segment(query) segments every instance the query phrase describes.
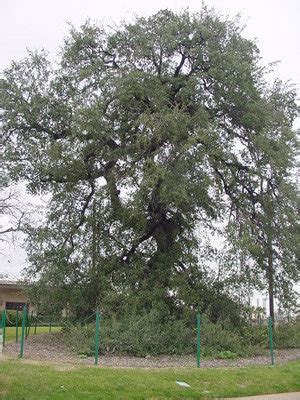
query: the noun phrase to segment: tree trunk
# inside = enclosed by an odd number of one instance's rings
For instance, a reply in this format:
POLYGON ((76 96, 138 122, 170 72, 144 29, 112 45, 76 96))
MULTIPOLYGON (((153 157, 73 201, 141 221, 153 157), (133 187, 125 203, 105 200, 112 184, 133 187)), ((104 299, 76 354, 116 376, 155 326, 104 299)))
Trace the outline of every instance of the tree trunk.
POLYGON ((93 302, 95 303, 95 307, 99 307, 101 305, 99 304, 100 298, 100 284, 99 280, 98 263, 97 264, 98 258, 98 252, 99 250, 98 245, 97 228, 97 224, 96 217, 97 219, 96 207, 96 203, 94 199, 93 205, 93 209, 92 230, 92 252, 91 257, 92 261, 91 270, 91 278, 94 295, 92 296, 94 297, 93 302))
POLYGON ((272 242, 270 237, 268 237, 268 250, 267 248, 268 256, 267 277, 268 281, 268 285, 269 303, 269 314, 272 320, 274 326, 275 319, 274 310, 274 278, 273 261, 272 242))

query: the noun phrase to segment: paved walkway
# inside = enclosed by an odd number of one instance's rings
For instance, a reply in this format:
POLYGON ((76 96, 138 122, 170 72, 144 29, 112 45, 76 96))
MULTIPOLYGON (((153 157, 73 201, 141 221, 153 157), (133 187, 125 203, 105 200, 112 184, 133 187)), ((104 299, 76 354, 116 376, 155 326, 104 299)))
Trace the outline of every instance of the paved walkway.
POLYGON ((245 397, 241 397, 228 399, 222 399, 225 400, 247 400, 245 399, 254 400, 286 400, 284 399, 291 400, 300 400, 300 392, 291 392, 289 393, 272 394, 266 395, 261 395, 245 397))

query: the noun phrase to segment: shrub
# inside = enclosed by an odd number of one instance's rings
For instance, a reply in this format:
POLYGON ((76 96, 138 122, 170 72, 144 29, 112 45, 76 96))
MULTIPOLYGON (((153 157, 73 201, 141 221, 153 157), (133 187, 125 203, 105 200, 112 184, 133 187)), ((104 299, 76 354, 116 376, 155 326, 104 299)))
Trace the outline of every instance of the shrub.
POLYGON ((192 352, 194 347, 193 334, 193 330, 182 320, 160 320, 160 316, 155 309, 149 313, 141 317, 130 316, 127 320, 120 323, 113 321, 108 332, 108 341, 110 349, 119 353, 127 353, 139 356, 163 354, 170 354, 175 353, 180 354, 192 352))
MULTIPOLYGON (((163 317, 159 311, 155 309, 141 316, 135 315, 126 315, 122 318, 101 318, 100 337, 100 353, 126 354, 143 357, 147 355, 172 354, 190 354, 196 352, 196 329, 194 320, 163 317)), ((219 321, 213 323, 203 315, 201 329, 201 336, 202 356, 207 357, 232 358, 250 356, 263 353, 268 346, 268 329, 266 325, 262 326, 247 325, 238 329, 233 328, 227 321, 219 321)), ((64 330, 66 343, 80 355, 92 356, 94 353, 95 325, 92 323, 87 325, 75 325, 66 324, 64 330)), ((275 348, 283 347, 290 348, 300 347, 300 333, 299 324, 278 325, 274 334, 275 348)))
POLYGON ((237 358, 237 354, 233 352, 229 351, 221 351, 218 356, 218 358, 223 359, 233 359, 237 358))
POLYGON ((294 321, 296 322, 284 323, 278 324, 274 332, 274 341, 275 347, 280 349, 287 348, 300 348, 300 321, 294 321))
POLYGON ((201 339, 202 341, 203 355, 209 357, 217 357, 223 351, 229 351, 234 353, 240 356, 246 353, 244 349, 246 345, 242 338, 239 334, 235 329, 231 329, 227 327, 225 322, 218 321, 215 325, 206 318, 203 318, 201 339))
POLYGON ((93 324, 82 325, 70 325, 66 324, 63 328, 62 332, 63 332, 64 339, 67 345, 75 352, 80 355, 92 356, 94 353, 94 348, 95 328, 93 324))
POLYGON ((268 345, 268 326, 266 325, 258 325, 246 324, 241 330, 241 334, 246 343, 251 347, 255 347, 266 348, 268 345))
MULTIPOLYGON (((109 351, 120 354, 129 354, 142 357, 147 355, 170 354, 176 353, 181 354, 193 352, 195 346, 193 329, 187 326, 183 320, 160 321, 160 316, 156 311, 153 311, 141 317, 129 316, 119 321, 113 319, 103 322, 101 326, 100 341, 100 352, 103 353, 109 351)), ((93 323, 85 326, 66 326, 64 329, 66 343, 79 354, 93 355, 94 351, 94 347, 95 327, 93 323)))

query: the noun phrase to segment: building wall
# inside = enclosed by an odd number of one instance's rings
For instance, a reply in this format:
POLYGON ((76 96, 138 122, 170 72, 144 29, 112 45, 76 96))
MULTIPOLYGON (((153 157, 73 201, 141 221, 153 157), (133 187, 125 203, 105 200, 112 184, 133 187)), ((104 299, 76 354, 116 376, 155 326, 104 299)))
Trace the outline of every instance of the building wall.
POLYGON ((5 306, 6 302, 19 302, 28 303, 29 301, 28 297, 24 292, 22 289, 13 288, 1 287, 0 285, 0 310, 5 309, 5 306))

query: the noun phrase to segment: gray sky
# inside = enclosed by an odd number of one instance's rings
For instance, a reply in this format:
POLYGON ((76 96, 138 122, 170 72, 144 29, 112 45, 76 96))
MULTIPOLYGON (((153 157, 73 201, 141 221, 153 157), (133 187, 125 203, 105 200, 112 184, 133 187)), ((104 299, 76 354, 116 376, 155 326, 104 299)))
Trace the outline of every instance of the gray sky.
MULTIPOLYGON (((97 21, 103 21, 109 23, 132 19, 134 15, 149 15, 163 8, 167 8, 177 11, 187 8, 194 12, 201 9, 201 0, 153 0, 146 2, 135 0, 111 0, 107 1, 93 0, 0 0, 0 70, 9 66, 11 60, 17 60, 23 58, 26 54, 26 49, 39 49, 43 48, 49 51, 51 56, 55 57, 68 31, 67 21, 78 27, 87 18, 97 21)), ((291 80, 300 90, 300 48, 299 44, 300 32, 300 0, 206 0, 206 5, 213 6, 223 14, 233 16, 239 13, 242 15, 242 21, 246 26, 244 35, 249 38, 256 39, 264 63, 280 60, 274 75, 284 80, 291 80)), ((5 248, 0 255, 0 273, 7 271, 17 273, 26 265, 25 254, 16 246, 10 245, 5 248)))
MULTIPOLYGON (((170 8, 177 11, 187 7, 194 11, 200 10, 202 0, 153 0, 146 2, 135 0, 112 0, 108 1, 94 0, 0 0, 0 69, 9 65, 10 60, 23 58, 26 53, 26 48, 35 49, 45 48, 50 51, 51 55, 55 55, 68 31, 68 21, 78 26, 87 18, 100 21, 117 22, 123 19, 129 20, 135 15, 149 15, 163 8, 170 8)), ((300 30, 300 0, 207 0, 206 5, 213 6, 223 14, 235 15, 241 12, 243 21, 247 26, 245 36, 252 38, 257 38, 259 47, 265 62, 282 60, 277 70, 277 76, 285 80, 290 79, 299 85, 300 81, 300 48, 299 44, 300 30)))

